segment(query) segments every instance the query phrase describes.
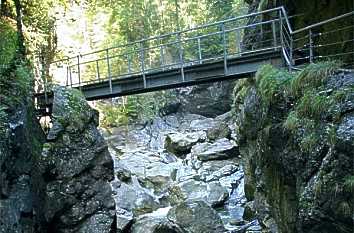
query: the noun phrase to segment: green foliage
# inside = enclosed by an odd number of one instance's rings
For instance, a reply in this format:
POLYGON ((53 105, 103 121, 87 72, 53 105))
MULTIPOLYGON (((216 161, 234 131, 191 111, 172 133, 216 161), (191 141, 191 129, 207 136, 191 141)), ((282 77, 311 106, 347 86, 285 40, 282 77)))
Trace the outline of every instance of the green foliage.
POLYGON ((329 113, 328 112, 331 103, 329 97, 320 94, 314 90, 309 90, 301 97, 296 107, 296 110, 300 117, 305 117, 318 120, 325 117, 324 116, 329 113))
POLYGON ((288 115, 286 120, 285 121, 283 125, 283 127, 293 132, 295 132, 301 125, 301 120, 300 120, 296 111, 291 111, 288 115))
POLYGON ((117 127, 117 126, 126 124, 130 121, 129 120, 128 116, 129 112, 125 107, 121 106, 115 106, 108 104, 99 104, 98 107, 99 108, 101 113, 100 116, 102 116, 100 120, 100 126, 104 128, 108 128, 117 127))
POLYGON ((11 20, 3 18, 0 18, 0 73, 2 73, 4 69, 6 69, 8 66, 13 60, 15 58, 16 52, 18 48, 18 44, 16 28, 15 24, 11 20))
POLYGON ((300 143, 300 147, 304 153, 305 152, 311 153, 314 149, 319 143, 320 139, 320 134, 314 131, 311 131, 313 132, 303 135, 303 136, 300 143))
POLYGON ((24 99, 31 96, 32 84, 33 80, 33 76, 31 68, 27 61, 18 63, 14 66, 12 71, 8 70, 8 73, 4 74, 0 74, 0 85, 1 91, 0 96, 1 104, 11 107, 14 107, 22 103, 24 99))
POLYGON ((287 72, 284 70, 280 70, 275 68, 271 65, 265 65, 256 73, 256 84, 260 94, 263 100, 268 104, 274 103, 279 100, 279 96, 280 97, 288 96, 288 88, 289 84, 293 77, 292 73, 287 72))
MULTIPOLYGON (((256 73, 256 82, 257 92, 261 98, 263 106, 270 106, 282 108, 289 106, 290 110, 283 119, 283 127, 290 132, 299 144, 300 149, 304 152, 309 153, 315 150, 318 145, 322 145, 335 146, 337 139, 337 129, 335 124, 341 117, 340 106, 346 102, 353 93, 354 87, 347 87, 337 90, 327 89, 326 84, 330 76, 334 74, 341 64, 332 60, 319 63, 311 64, 299 73, 290 73, 286 71, 277 69, 268 64, 264 66, 256 73)), ((237 94, 242 93, 240 87, 237 94)))
POLYGON ((324 61, 326 62, 314 63, 310 64, 303 70, 292 80, 291 85, 291 93, 296 97, 302 96, 305 92, 309 90, 313 91, 324 84, 327 79, 331 75, 340 67, 340 63, 337 61, 324 61))
POLYGON ((149 93, 144 94, 124 97, 114 101, 120 100, 120 102, 107 102, 103 101, 98 104, 98 108, 101 114, 100 125, 105 128, 115 127, 117 126, 139 121, 147 121, 152 119, 158 115, 161 108, 172 101, 175 97, 173 93, 169 91, 163 91, 159 92, 149 93))

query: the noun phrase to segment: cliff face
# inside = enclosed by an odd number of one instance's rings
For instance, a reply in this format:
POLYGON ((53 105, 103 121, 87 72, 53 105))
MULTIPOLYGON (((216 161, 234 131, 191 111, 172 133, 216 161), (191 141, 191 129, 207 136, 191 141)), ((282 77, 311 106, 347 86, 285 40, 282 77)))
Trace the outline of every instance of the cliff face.
POLYGON ((39 190, 41 186, 41 181, 36 173, 36 166, 37 160, 41 152, 41 145, 44 140, 43 134, 39 125, 32 114, 34 109, 28 104, 23 104, 11 110, 13 115, 8 119, 8 123, 6 128, 1 136, 0 145, 0 213, 0 232, 6 233, 11 232, 35 232, 40 231, 39 223, 41 218, 41 213, 39 204, 40 202, 39 197, 36 197, 36 190, 39 190))
POLYGON ((97 129, 98 121, 98 113, 90 108, 80 93, 59 88, 55 93, 53 115, 53 125, 46 139, 35 115, 35 111, 31 98, 30 87, 25 81, 30 79, 30 70, 18 65, 13 72, 1 75, 1 88, 0 126, 0 232, 5 233, 86 232, 114 232, 115 206, 109 181, 113 179, 113 163, 103 138, 97 129))
POLYGON ((40 201, 40 197, 36 195, 36 190, 41 190, 41 180, 38 176, 36 166, 41 150, 42 143, 44 142, 44 137, 41 128, 36 119, 34 108, 31 97, 31 84, 32 76, 30 71, 30 67, 27 61, 14 60, 17 47, 16 32, 11 24, 1 19, 0 24, 1 28, 0 33, 1 46, 0 51, 0 153, 0 232, 36 232, 41 230, 40 224, 38 224, 41 220, 40 201))
POLYGON ((54 100, 52 117, 53 125, 48 134, 39 163, 40 172, 45 182, 43 208, 48 229, 47 231, 52 233, 59 232, 63 233, 76 232, 88 233, 93 232, 108 233, 114 231, 115 206, 111 188, 109 181, 113 180, 113 161, 108 151, 107 145, 97 128, 98 124, 98 112, 90 108, 82 94, 77 90, 69 90, 59 87, 54 92, 54 100))
POLYGON ((270 232, 282 232, 291 233, 300 232, 313 233, 317 232, 326 233, 334 232, 345 233, 351 232, 353 228, 352 212, 354 204, 353 191, 354 178, 353 174, 354 126, 354 74, 336 72, 336 63, 327 62, 323 64, 311 65, 301 72, 296 74, 291 74, 266 66, 257 73, 256 80, 240 81, 235 88, 235 96, 234 111, 239 141, 240 151, 244 159, 245 171, 245 190, 248 200, 252 200, 249 206, 255 211, 255 217, 261 220, 262 224, 267 226, 270 232))

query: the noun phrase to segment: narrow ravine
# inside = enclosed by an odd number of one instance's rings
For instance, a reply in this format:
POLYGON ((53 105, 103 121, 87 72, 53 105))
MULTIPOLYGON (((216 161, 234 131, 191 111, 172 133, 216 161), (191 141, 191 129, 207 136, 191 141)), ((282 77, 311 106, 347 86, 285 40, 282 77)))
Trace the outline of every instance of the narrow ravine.
POLYGON ((244 207, 246 200, 244 192, 244 175, 237 146, 234 140, 236 136, 231 121, 231 113, 229 112, 215 118, 209 118, 199 115, 182 113, 178 113, 156 118, 147 125, 130 125, 112 129, 103 133, 108 142, 110 151, 114 161, 116 179, 112 183, 118 216, 117 225, 119 232, 147 233, 152 232, 182 232, 188 228, 191 232, 260 232, 261 228, 256 220, 249 222, 243 219, 244 207), (190 213, 189 219, 178 217, 185 214, 190 213), (198 204, 195 210, 188 203, 198 204))

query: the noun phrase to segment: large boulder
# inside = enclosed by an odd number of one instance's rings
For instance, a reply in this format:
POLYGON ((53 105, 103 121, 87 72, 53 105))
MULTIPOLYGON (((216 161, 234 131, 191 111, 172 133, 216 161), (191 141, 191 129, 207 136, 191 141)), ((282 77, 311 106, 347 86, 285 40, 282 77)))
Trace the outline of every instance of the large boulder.
POLYGON ((180 109, 185 112, 202 115, 208 117, 215 117, 226 112, 230 110, 231 106, 232 100, 233 81, 225 81, 209 84, 204 84, 192 87, 182 89, 178 91, 177 96, 181 103, 180 109))
POLYGON ((172 208, 168 213, 167 218, 173 223, 177 225, 184 230, 189 233, 220 233, 225 231, 221 220, 217 212, 204 202, 202 201, 195 202, 184 202, 177 205, 172 208))
POLYGON ((198 201, 205 201, 209 205, 214 207, 222 205, 226 201, 228 197, 228 190, 224 187, 217 181, 208 183, 191 179, 179 183, 175 188, 170 188, 172 196, 179 196, 180 199, 176 201, 178 202, 187 201, 191 202, 198 201))
POLYGON ((201 131, 197 131, 199 132, 183 133, 176 133, 167 135, 165 143, 165 147, 168 151, 177 155, 178 156, 182 156, 190 152, 192 146, 196 144, 205 140, 206 136, 205 132, 201 131))
POLYGON ((54 92, 53 115, 52 114, 53 128, 49 131, 48 138, 48 142, 43 147, 43 151, 40 159, 39 166, 40 172, 45 182, 45 188, 43 210, 45 214, 45 219, 51 232, 71 233, 76 232, 97 233, 95 232, 109 233, 114 229, 115 205, 109 181, 113 180, 113 161, 108 151, 107 145, 97 128, 98 124, 98 113, 88 105, 83 95, 75 89, 69 90, 61 87, 57 87, 54 92))
POLYGON ((141 150, 122 154, 118 160, 117 158, 116 167, 117 177, 122 181, 126 183, 130 181, 132 176, 136 176, 141 183, 146 187, 151 188, 157 191, 157 192, 163 190, 170 183, 175 179, 176 174, 177 170, 180 165, 177 161, 175 156, 170 154, 153 152, 145 150, 141 150))
POLYGON ((231 136, 231 131, 227 124, 223 122, 218 122, 216 125, 211 128, 207 130, 207 138, 212 141, 223 138, 230 138, 231 136))
POLYGON ((136 220, 131 229, 131 233, 184 233, 186 232, 177 225, 168 220, 167 216, 168 210, 169 212, 170 207, 159 209, 151 214, 147 214, 139 216, 136 220))
MULTIPOLYGON (((121 183, 120 187, 115 190, 116 194, 114 196, 115 201, 117 206, 122 209, 129 211, 137 215, 146 213, 150 213, 158 208, 159 204, 155 199, 155 198, 148 190, 141 187, 136 178, 134 176, 132 184, 121 183)), ((123 219, 126 214, 123 214, 123 219)))
POLYGON ((204 161, 213 160, 228 159, 234 157, 238 155, 238 149, 234 142, 231 141, 227 139, 223 138, 223 139, 216 140, 215 142, 211 143, 206 142, 197 145, 192 148, 192 154, 196 155, 199 160, 204 161))

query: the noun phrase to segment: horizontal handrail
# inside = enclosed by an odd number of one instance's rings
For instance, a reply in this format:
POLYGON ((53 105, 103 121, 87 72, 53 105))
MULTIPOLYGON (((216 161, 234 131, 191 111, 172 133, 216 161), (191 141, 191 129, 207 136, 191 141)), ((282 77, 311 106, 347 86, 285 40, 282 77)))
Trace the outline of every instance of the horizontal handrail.
POLYGON ((318 23, 313 24, 304 28, 299 29, 292 32, 292 34, 296 34, 300 32, 306 31, 315 27, 321 26, 328 23, 344 18, 349 16, 354 15, 354 11, 341 15, 340 15, 336 17, 322 21, 318 23))
POLYGON ((56 63, 68 60, 77 58, 77 56, 81 56, 80 57, 89 55, 106 51, 107 50, 111 50, 117 48, 126 47, 148 41, 166 38, 166 37, 180 34, 205 28, 222 24, 222 23, 226 23, 242 19, 256 16, 261 15, 266 13, 279 11, 282 7, 278 7, 258 12, 252 13, 236 17, 231 18, 216 22, 201 25, 187 29, 177 31, 160 35, 146 38, 131 42, 123 44, 105 48, 105 49, 96 50, 88 53, 81 54, 63 59, 59 59, 51 63, 56 63))

